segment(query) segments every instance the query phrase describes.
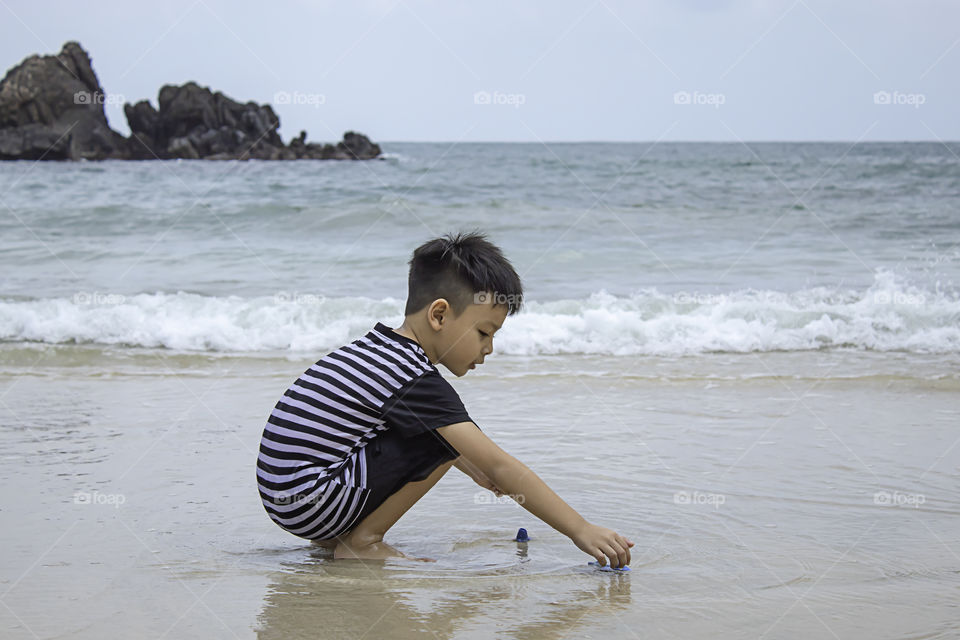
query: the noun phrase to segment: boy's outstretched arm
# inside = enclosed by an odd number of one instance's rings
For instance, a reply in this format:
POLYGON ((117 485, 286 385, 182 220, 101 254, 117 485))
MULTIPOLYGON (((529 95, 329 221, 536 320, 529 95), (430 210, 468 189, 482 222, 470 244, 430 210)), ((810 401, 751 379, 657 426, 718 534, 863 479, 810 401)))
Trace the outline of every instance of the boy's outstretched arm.
POLYGON ((475 481, 478 485, 495 493, 497 497, 503 496, 503 492, 477 467, 469 462, 462 454, 453 465, 458 469, 475 481))
POLYGON ((437 430, 461 455, 465 462, 483 472, 498 489, 511 496, 527 510, 560 532, 570 537, 577 547, 597 559, 601 566, 609 559, 611 567, 618 568, 630 563, 630 548, 635 544, 612 530, 589 523, 547 486, 545 482, 524 464, 501 449, 471 422, 464 422, 442 427, 437 430))

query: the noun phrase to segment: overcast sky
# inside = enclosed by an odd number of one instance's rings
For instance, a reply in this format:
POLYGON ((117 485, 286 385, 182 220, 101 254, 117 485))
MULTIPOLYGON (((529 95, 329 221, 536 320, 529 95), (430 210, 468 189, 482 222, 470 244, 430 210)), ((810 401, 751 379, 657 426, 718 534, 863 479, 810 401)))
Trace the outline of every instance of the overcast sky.
MULTIPOLYGON (((103 89, 116 100, 156 102, 160 86, 195 81, 238 100, 275 104, 285 142, 305 128, 311 141, 334 141, 351 128, 380 141, 398 141, 905 140, 960 140, 960 3, 955 0, 652 0, 539 1, 357 0, 338 2, 231 2, 227 0, 180 0, 153 2, 0 0, 0 61, 6 71, 33 53, 54 54, 69 40, 78 40, 90 54, 103 89)), ((129 134, 121 105, 107 106, 112 128, 129 134)))

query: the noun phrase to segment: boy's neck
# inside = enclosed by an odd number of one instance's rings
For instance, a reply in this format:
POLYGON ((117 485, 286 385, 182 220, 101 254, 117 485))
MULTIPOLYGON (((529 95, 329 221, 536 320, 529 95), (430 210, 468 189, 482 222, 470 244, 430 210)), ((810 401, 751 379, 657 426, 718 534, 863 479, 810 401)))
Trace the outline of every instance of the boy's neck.
POLYGON ((411 325, 406 319, 401 326, 393 329, 394 332, 413 341, 420 346, 423 350, 430 362, 436 364, 438 360, 437 360, 436 356, 429 347, 425 345, 423 341, 418 336, 418 330, 411 326, 411 325))
POLYGON ((418 344, 422 347, 422 344, 415 334, 413 330, 408 327, 407 326, 405 321, 400 327, 393 329, 394 332, 400 335, 412 340, 418 344))

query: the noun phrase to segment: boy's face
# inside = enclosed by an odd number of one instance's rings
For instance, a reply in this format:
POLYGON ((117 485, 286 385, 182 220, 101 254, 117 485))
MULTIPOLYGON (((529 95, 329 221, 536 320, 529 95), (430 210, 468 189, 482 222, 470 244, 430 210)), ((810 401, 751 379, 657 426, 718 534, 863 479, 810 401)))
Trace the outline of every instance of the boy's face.
POLYGON ((506 317, 508 309, 506 305, 493 305, 492 296, 487 296, 487 302, 482 304, 470 304, 459 317, 448 307, 443 321, 435 335, 437 360, 458 377, 463 375, 478 364, 482 364, 485 357, 493 351, 493 335, 502 325, 506 317))

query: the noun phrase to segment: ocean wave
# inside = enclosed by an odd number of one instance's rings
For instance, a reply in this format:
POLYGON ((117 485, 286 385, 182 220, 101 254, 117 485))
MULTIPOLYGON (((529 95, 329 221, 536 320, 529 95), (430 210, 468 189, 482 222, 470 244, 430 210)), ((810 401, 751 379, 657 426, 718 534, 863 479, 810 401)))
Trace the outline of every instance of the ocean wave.
POLYGON ((384 160, 397 162, 398 163, 408 163, 417 161, 415 157, 396 152, 382 152, 379 157, 384 160))
MULTIPOLYGON (((580 354, 627 355, 686 355, 715 352, 805 351, 844 348, 925 353, 960 353, 960 301, 956 294, 908 286, 889 273, 880 272, 871 286, 860 290, 817 287, 791 292, 743 290, 720 294, 689 292, 665 293, 649 288, 624 297, 601 291, 584 298, 538 302, 527 300, 523 312, 508 319, 494 342, 498 353, 518 355, 580 354)), ((353 340, 380 321, 392 327, 403 320, 403 301, 394 298, 328 297, 312 293, 284 292, 258 297, 217 297, 184 292, 126 295, 97 292, 79 292, 68 298, 0 299, 0 339, 6 342, 85 343, 191 351, 234 352, 322 352, 353 340)))

